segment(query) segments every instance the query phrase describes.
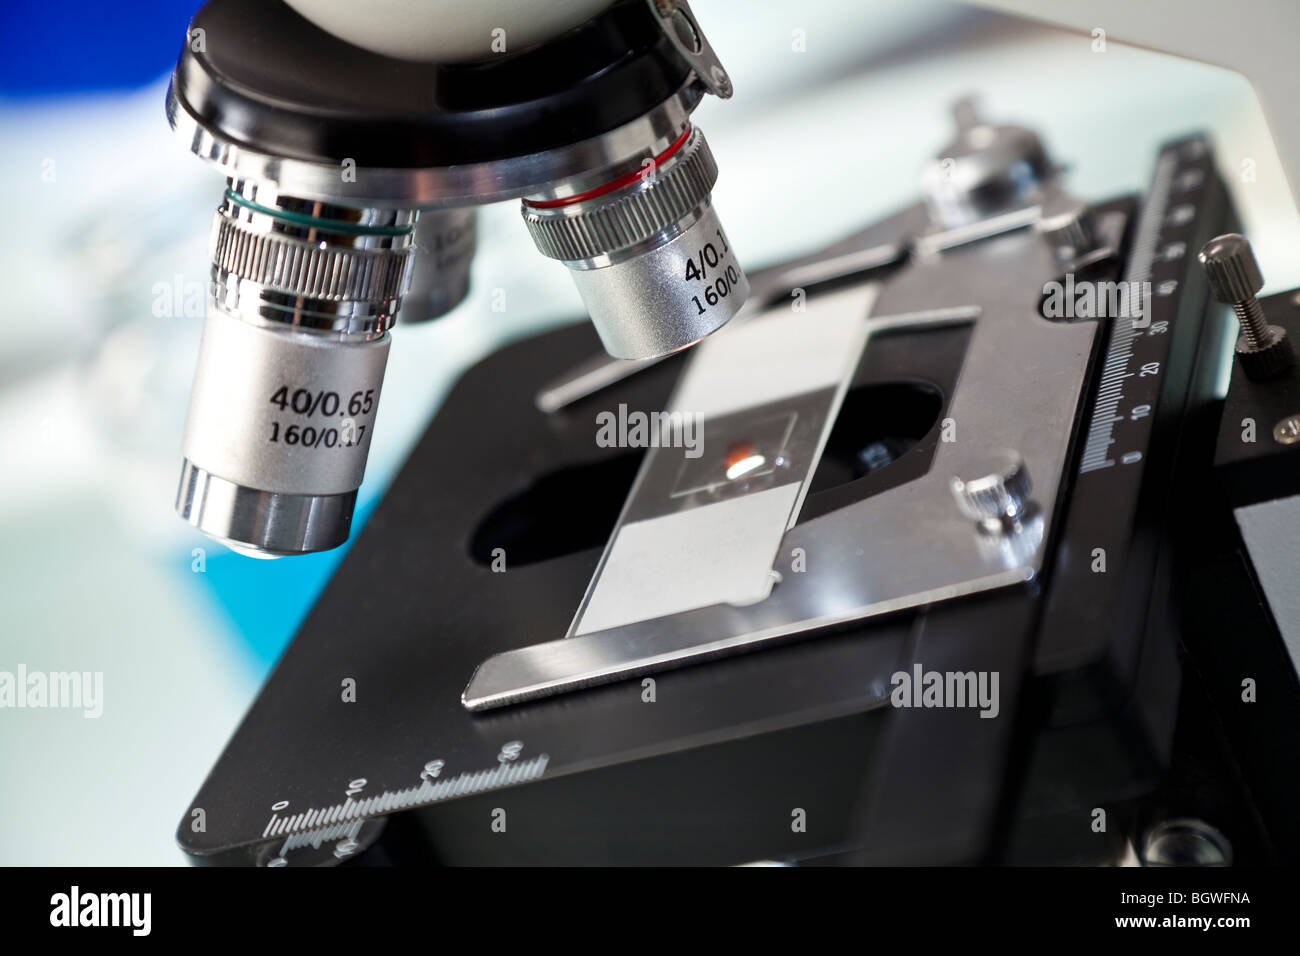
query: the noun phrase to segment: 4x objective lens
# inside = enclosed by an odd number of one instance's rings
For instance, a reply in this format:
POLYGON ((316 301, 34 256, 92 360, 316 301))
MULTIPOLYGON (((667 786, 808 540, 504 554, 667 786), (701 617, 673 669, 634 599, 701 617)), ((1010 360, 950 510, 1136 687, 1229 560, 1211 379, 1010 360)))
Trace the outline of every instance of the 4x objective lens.
POLYGON ((410 281, 415 211, 402 209, 356 209, 278 196, 252 182, 232 182, 214 218, 212 238, 212 291, 187 418, 177 510, 187 521, 237 550, 260 556, 288 555, 330 549, 346 541, 372 435, 390 341, 388 333, 410 281))
POLYGON ((629 359, 657 357, 685 348, 720 328, 742 307, 749 293, 749 284, 711 203, 711 191, 719 173, 703 133, 689 125, 662 153, 622 176, 570 196, 524 199, 522 213, 536 246, 544 255, 562 261, 572 271, 574 281, 606 350, 615 357, 629 359))

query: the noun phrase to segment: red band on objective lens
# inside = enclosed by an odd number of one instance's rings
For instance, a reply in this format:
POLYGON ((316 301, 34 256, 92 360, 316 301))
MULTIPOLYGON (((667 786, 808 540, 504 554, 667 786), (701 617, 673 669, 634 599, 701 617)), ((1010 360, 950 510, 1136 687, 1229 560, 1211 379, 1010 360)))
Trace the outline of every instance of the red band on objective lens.
MULTIPOLYGON (((635 183, 646 175, 646 168, 642 167, 597 187, 575 195, 552 200, 523 200, 524 205, 540 209, 555 208, 570 205, 600 196, 635 183)), ((693 130, 689 123, 677 140, 661 153, 653 158, 651 168, 656 168, 672 156, 686 141, 693 130)))

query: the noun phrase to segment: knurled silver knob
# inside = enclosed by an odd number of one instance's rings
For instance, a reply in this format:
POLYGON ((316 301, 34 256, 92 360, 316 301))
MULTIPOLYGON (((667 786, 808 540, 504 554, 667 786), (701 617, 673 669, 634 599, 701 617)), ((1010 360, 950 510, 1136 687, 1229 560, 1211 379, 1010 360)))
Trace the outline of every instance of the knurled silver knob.
POLYGON ((963 513, 978 523, 983 530, 995 533, 1013 530, 1018 526, 1030 506, 1029 496, 1032 486, 1023 460, 1016 452, 997 452, 989 455, 967 473, 968 477, 952 476, 950 483, 952 493, 963 513))
POLYGON ((1199 253, 1199 259, 1203 266, 1212 292, 1218 301, 1227 304, 1253 299, 1264 283, 1263 278, 1249 241, 1239 234, 1223 234, 1208 241, 1199 253))
POLYGON ((1263 278, 1249 241, 1238 233, 1216 236, 1204 245, 1198 257, 1204 269, 1212 293, 1218 301, 1231 305, 1241 328, 1235 351, 1244 372, 1251 380, 1261 380, 1275 376, 1294 365, 1294 355, 1284 328, 1268 323, 1255 294, 1263 287, 1263 278))
POLYGON ((1096 247, 1095 216, 1092 206, 1085 201, 1067 196, 1055 196, 1044 203, 1041 215, 1034 229, 1047 241, 1062 262, 1079 258, 1096 247))

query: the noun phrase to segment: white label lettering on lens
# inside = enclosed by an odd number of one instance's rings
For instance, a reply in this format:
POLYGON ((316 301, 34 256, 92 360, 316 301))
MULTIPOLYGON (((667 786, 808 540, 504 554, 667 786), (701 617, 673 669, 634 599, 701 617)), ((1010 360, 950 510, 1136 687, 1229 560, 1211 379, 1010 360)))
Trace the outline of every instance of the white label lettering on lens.
POLYGON ((183 453, 190 462, 216 476, 253 489, 300 495, 332 495, 354 491, 362 482, 390 343, 389 335, 354 342, 315 334, 254 326, 211 308, 205 323, 186 424, 183 453))

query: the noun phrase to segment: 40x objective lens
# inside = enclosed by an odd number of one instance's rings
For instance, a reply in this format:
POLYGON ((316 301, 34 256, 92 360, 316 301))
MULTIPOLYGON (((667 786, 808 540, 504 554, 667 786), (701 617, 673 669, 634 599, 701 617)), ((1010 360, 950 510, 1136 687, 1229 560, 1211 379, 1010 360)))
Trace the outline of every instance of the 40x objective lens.
POLYGON ((215 217, 212 238, 212 290, 186 424, 177 510, 187 521, 236 550, 260 556, 297 554, 334 548, 348 538, 357 491, 364 474, 390 341, 388 332, 410 280, 415 212, 408 210, 355 209, 261 194, 256 184, 232 182, 215 217))

